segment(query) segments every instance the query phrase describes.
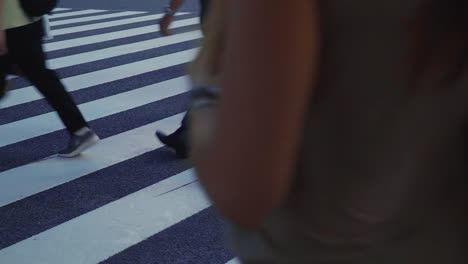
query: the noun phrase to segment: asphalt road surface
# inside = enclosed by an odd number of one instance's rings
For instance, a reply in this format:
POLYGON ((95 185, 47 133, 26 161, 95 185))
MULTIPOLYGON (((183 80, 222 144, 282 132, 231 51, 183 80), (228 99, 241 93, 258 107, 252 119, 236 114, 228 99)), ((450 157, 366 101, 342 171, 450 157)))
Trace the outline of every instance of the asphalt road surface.
POLYGON ((185 70, 186 65, 193 58, 201 38, 196 1, 187 1, 173 26, 174 36, 161 37, 157 24, 164 2, 100 0, 63 0, 51 18, 53 38, 45 43, 49 66, 56 70, 92 127, 102 139, 98 145, 76 159, 61 159, 54 155, 67 144, 67 134, 58 118, 42 97, 25 79, 13 78, 14 86, 6 99, 0 102, 0 240, 0 264, 93 264, 97 263, 160 264, 184 263, 221 264, 233 261, 233 255, 224 247, 222 224, 203 192, 188 162, 179 159, 154 138, 155 130, 172 131, 178 126, 186 106, 189 86, 185 70))

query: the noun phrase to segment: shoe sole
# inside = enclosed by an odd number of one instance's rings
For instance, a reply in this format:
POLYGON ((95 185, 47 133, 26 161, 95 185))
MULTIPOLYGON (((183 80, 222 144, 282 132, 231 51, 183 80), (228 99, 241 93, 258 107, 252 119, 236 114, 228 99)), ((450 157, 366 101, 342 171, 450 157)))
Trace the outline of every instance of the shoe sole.
POLYGON ((97 135, 93 135, 90 139, 86 141, 74 151, 70 153, 64 154, 60 154, 57 156, 64 158, 71 158, 75 157, 79 155, 83 152, 97 143, 100 139, 97 135))

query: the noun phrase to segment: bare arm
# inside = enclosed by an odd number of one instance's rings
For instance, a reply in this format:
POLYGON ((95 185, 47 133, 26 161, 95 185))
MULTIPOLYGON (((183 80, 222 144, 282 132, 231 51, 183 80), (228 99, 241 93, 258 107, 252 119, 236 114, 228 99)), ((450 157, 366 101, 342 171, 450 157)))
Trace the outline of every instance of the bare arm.
MULTIPOLYGON (((167 14, 161 19, 160 24, 160 29, 162 34, 166 36, 171 35, 171 33, 169 30, 170 24, 172 23, 173 15, 171 14, 167 14)), ((186 0, 171 0, 168 6, 174 12, 176 12, 185 1, 186 0)))
POLYGON ((318 56, 318 13, 316 1, 244 0, 227 1, 226 11, 228 22, 227 37, 221 84, 223 91, 219 112, 218 124, 210 150, 203 153, 194 153, 194 162, 198 170, 200 179, 215 206, 225 217, 247 228, 256 228, 273 209, 281 205, 288 193, 293 176, 298 146, 301 136, 305 108, 313 86, 318 56))
POLYGON ((180 7, 185 1, 186 0, 172 0, 169 5, 172 10, 177 11, 180 7))

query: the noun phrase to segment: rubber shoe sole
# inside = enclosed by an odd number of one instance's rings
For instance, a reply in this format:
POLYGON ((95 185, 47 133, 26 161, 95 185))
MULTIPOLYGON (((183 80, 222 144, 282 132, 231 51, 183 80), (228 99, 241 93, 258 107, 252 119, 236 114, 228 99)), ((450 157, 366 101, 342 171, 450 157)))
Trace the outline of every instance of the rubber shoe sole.
POLYGON ((79 155, 83 152, 96 144, 101 139, 95 134, 92 135, 92 136, 81 144, 74 150, 72 152, 66 153, 59 153, 58 156, 64 158, 71 158, 75 157, 79 155))

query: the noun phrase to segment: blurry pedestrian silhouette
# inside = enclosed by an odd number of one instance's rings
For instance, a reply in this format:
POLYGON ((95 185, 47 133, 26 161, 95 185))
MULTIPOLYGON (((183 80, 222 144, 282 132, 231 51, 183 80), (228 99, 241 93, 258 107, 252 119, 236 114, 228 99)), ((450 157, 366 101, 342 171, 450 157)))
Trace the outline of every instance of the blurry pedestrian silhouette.
POLYGON ((218 212, 226 219, 228 244, 241 263, 368 264, 413 264, 468 263, 467 208, 467 176, 468 59, 468 2, 462 0, 330 1, 221 1, 225 15, 213 21, 213 26, 222 25, 223 43, 216 37, 212 46, 203 44, 201 54, 208 47, 223 51, 217 71, 220 96, 205 89, 200 90, 190 109, 191 157, 201 183, 218 212))
POLYGON ((59 156, 64 157, 73 157, 78 155, 85 150, 96 143, 99 139, 97 135, 91 130, 70 95, 65 88, 54 71, 47 68, 46 63, 46 58, 42 46, 42 42, 44 35, 43 23, 41 18, 29 17, 23 10, 18 0, 0 0, 0 21, 2 30, 0 30, 0 73, 3 77, 2 80, 5 80, 6 73, 13 68, 18 67, 15 71, 19 71, 25 77, 42 93, 47 101, 56 111, 70 134, 70 140, 68 146, 64 150, 60 151, 59 156))

